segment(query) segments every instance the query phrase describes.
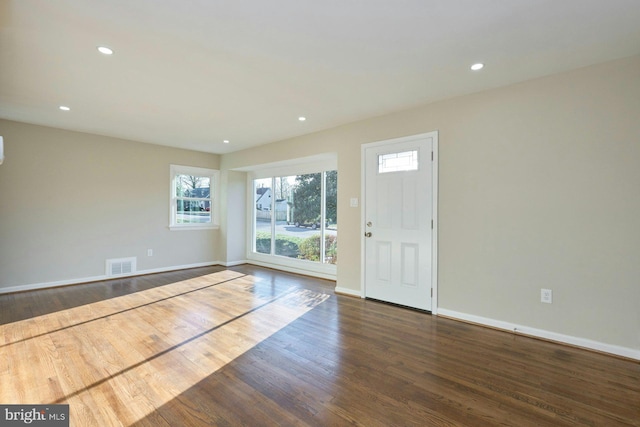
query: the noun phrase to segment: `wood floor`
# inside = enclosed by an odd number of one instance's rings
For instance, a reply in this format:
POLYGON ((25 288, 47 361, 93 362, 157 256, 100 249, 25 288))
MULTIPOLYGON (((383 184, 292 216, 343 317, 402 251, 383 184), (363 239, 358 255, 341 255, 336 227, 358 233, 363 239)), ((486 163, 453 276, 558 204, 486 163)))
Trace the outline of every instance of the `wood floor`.
POLYGON ((333 283, 245 265, 228 269, 211 267, 134 278, 0 296, 0 404, 69 403, 71 426, 245 426, 298 425, 325 426, 357 425, 366 426, 612 426, 625 425, 640 426, 640 363, 471 325, 373 301, 333 294, 333 283))

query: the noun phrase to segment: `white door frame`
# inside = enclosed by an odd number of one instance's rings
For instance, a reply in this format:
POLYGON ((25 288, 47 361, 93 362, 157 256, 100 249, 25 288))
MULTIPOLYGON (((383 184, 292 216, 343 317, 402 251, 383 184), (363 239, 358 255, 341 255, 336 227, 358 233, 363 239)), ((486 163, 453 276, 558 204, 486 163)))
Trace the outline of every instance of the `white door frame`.
POLYGON ((432 184, 432 217, 433 221, 432 244, 432 262, 431 279, 433 295, 431 313, 437 316, 438 302, 438 261, 438 172, 438 131, 432 131, 432 132, 373 142, 361 145, 361 202, 360 206, 361 218, 360 234, 361 244, 361 271, 360 275, 361 287, 361 297, 365 298, 366 293, 365 272, 365 257, 366 253, 365 248, 365 213, 366 202, 365 198, 366 192, 366 149, 374 147, 394 143, 398 143, 422 137, 428 137, 433 139, 432 184))

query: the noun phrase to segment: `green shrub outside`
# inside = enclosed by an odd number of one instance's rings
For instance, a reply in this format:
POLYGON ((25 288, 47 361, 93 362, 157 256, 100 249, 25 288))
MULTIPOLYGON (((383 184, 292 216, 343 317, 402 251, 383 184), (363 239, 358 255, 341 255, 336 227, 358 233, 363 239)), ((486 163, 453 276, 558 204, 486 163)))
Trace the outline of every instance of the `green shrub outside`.
MULTIPOLYGON (((300 254, 297 258, 315 261, 320 261, 320 242, 321 236, 318 234, 305 239, 300 245, 299 248, 300 254)), ((325 256, 327 259, 327 263, 333 264, 337 264, 337 237, 334 235, 325 235, 325 256)))
POLYGON ((299 254, 298 258, 303 259, 314 261, 320 261, 320 234, 317 234, 307 238, 300 244, 299 249, 299 254))
POLYGON ((256 232, 256 252, 261 253, 269 254, 271 249, 271 238, 269 233, 265 232, 256 232))
POLYGON ((330 264, 337 264, 338 255, 337 246, 337 235, 325 235, 325 252, 326 262, 330 264))
MULTIPOLYGON (((276 255, 313 261, 320 261, 320 234, 306 238, 302 238, 290 236, 276 235, 276 255)), ((330 264, 337 264, 337 238, 333 235, 328 235, 325 239, 325 254, 330 264)), ((258 232, 256 236, 256 252, 261 253, 269 254, 271 247, 271 236, 269 232, 258 232)))
MULTIPOLYGON (((293 258, 298 258, 299 250, 299 246, 304 239, 297 237, 290 236, 276 235, 275 246, 276 244, 276 255, 285 256, 293 258)), ((256 252, 269 254, 271 249, 271 236, 269 232, 258 232, 256 235, 256 252)))

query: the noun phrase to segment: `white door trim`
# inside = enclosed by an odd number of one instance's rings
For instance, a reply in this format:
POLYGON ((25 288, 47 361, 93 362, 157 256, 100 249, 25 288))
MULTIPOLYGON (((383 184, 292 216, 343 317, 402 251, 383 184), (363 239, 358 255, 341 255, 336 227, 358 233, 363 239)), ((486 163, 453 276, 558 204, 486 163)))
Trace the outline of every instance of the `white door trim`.
POLYGON ((436 316, 438 309, 438 222, 438 162, 439 158, 438 151, 438 131, 373 142, 361 145, 361 198, 360 209, 361 217, 360 226, 361 254, 360 273, 361 291, 360 296, 364 299, 366 294, 365 271, 365 223, 366 221, 365 214, 366 176, 366 149, 392 143, 400 143, 422 137, 428 137, 433 139, 432 184, 432 215, 433 221, 432 244, 432 262, 431 279, 433 295, 432 296, 432 314, 436 316))

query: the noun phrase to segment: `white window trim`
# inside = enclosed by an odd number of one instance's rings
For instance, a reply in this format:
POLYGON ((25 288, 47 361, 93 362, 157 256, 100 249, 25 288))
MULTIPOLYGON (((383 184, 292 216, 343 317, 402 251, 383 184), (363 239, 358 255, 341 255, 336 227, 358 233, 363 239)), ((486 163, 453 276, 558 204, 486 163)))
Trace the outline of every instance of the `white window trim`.
POLYGON ((219 203, 219 197, 220 189, 219 180, 220 174, 219 170, 204 168, 170 164, 170 198, 169 229, 173 231, 198 230, 204 230, 219 229, 220 212, 219 203), (211 187, 210 189, 212 222, 208 224, 194 223, 193 224, 187 223, 185 224, 176 222, 177 201, 177 196, 175 193, 175 180, 177 175, 186 175, 205 176, 210 178, 211 187))

